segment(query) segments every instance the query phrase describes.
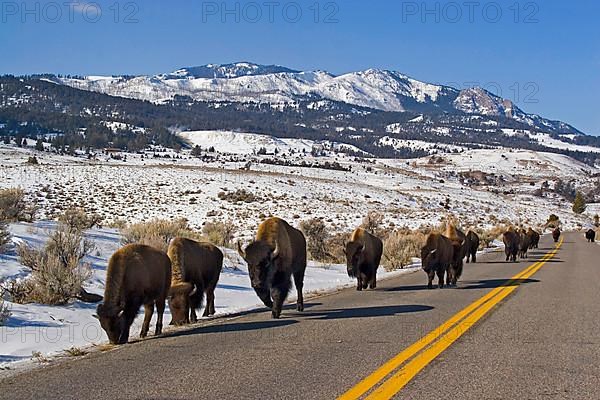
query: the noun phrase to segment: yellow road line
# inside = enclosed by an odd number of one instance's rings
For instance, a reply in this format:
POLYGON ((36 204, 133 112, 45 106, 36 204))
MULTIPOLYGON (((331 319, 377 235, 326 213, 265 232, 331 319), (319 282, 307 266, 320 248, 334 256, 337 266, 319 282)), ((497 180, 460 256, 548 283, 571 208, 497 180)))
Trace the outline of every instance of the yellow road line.
MULTIPOLYGON (((397 355, 383 365, 374 372, 338 398, 341 400, 358 399, 400 366, 443 335, 451 338, 451 334, 458 335, 442 349, 440 353, 465 332, 460 333, 465 327, 463 323, 482 312, 476 321, 517 287, 519 279, 527 279, 543 266, 545 262, 554 256, 562 243, 562 239, 553 251, 544 255, 541 260, 533 264, 507 281, 501 286, 493 290, 465 308, 438 327, 397 355), (445 335, 454 325, 458 325, 445 335)), ((385 387, 387 392, 392 388, 396 387, 398 382, 397 375, 406 375, 405 369, 431 349, 429 349, 409 363, 370 396, 367 398, 388 398, 384 397, 372 397, 385 387)), ((420 368, 400 387, 394 393, 398 391, 431 360, 430 360, 420 368)), ((438 341, 432 348, 439 345, 438 341)))

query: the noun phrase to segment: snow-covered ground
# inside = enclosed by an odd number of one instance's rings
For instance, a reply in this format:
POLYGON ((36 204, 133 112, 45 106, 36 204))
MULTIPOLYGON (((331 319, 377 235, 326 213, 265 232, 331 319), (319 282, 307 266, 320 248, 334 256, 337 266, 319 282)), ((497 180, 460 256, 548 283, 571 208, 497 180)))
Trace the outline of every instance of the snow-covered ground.
MULTIPOLYGON (((235 238, 247 241, 252 237, 259 222, 269 215, 281 216, 295 226, 310 218, 322 218, 332 233, 348 232, 357 227, 368 212, 377 211, 383 215, 385 229, 438 225, 450 212, 458 218, 463 228, 493 226, 502 221, 540 228, 551 213, 559 215, 565 229, 587 226, 600 208, 592 204, 583 215, 573 215, 570 203, 553 194, 537 197, 532 194, 544 181, 573 181, 578 185, 592 185, 600 171, 562 155, 508 149, 466 150, 408 160, 360 159, 338 152, 335 146, 325 146, 324 156, 312 156, 309 151, 315 144, 309 141, 297 141, 262 135, 212 131, 188 133, 190 142, 200 144, 203 149, 214 145, 215 153, 203 153, 205 158, 192 157, 189 150, 178 152, 154 147, 141 154, 121 153, 99 153, 88 159, 86 155, 66 156, 32 150, 33 142, 25 149, 0 144, 0 188, 19 187, 39 206, 38 220, 34 225, 18 224, 10 226, 16 240, 41 245, 53 223, 47 222, 72 205, 103 215, 106 226, 118 221, 129 223, 157 218, 186 218, 192 228, 200 229, 206 221, 226 221, 236 228, 235 238), (253 195, 244 200, 228 200, 228 195, 243 190, 253 195), (257 146, 266 148, 278 155, 256 156, 257 146), (33 154, 40 163, 34 166, 26 162, 33 154), (330 169, 335 162, 340 168, 330 169)), ((76 301, 64 307, 10 304, 12 315, 0 332, 0 368, 31 358, 33 352, 56 354, 69 348, 104 343, 107 339, 93 316, 95 306, 76 301)), ((235 252, 226 249, 226 263, 216 295, 217 313, 221 315, 259 307, 260 302, 250 287, 245 265, 235 252)), ((92 293, 103 294, 107 259, 121 245, 118 230, 105 228, 90 231, 87 236, 96 243, 96 249, 88 258, 94 273, 86 288, 92 293)), ((304 290, 317 293, 352 284, 342 265, 320 266, 311 261, 304 290)), ((28 273, 18 261, 13 250, 0 258, 0 279, 23 277, 28 273)), ((133 331, 140 331, 139 318, 133 331)))
MULTIPOLYGON (((44 357, 48 357, 63 354, 65 350, 75 347, 83 350, 87 347, 103 344, 109 340, 94 317, 96 305, 75 301, 65 306, 49 306, 37 304, 17 304, 6 301, 12 314, 0 329, 0 369, 13 368, 23 362, 30 362, 33 352, 39 352, 44 357)), ((260 301, 251 287, 246 265, 236 252, 230 249, 223 249, 226 256, 223 269, 215 295, 216 316, 220 316, 263 307, 260 301)), ((102 295, 104 291, 107 262, 110 257, 121 245, 121 237, 116 229, 94 229, 86 232, 86 238, 94 242, 95 250, 83 260, 92 266, 93 274, 86 286, 87 291, 102 295)), ((348 277, 345 265, 326 265, 310 262, 306 272, 304 292, 308 297, 356 284, 348 277)), ((55 228, 55 222, 38 222, 33 224, 19 223, 10 226, 14 242, 38 246, 44 243, 49 232, 55 228)), ((26 277, 29 271, 19 263, 14 247, 8 254, 0 255, 0 280, 26 277)), ((382 267, 379 271, 379 277, 384 278, 412 272, 418 269, 418 264, 403 270, 392 272, 385 272, 382 267)), ((142 308, 132 328, 132 338, 138 337, 144 313, 142 308)), ((170 321, 170 314, 167 306, 165 313, 165 325, 170 321)), ((295 300, 295 291, 291 290, 288 300, 295 300)), ((152 325, 157 320, 154 314, 152 325)))

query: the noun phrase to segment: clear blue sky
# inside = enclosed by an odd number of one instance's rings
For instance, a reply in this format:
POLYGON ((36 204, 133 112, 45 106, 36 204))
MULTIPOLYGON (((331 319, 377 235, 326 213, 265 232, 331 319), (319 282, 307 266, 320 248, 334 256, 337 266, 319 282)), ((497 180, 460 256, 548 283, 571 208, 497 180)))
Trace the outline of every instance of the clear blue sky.
POLYGON ((399 0, 355 1, 289 1, 283 0, 235 1, 103 1, 93 2, 64 5, 65 1, 1 1, 0 30, 0 74, 58 73, 65 74, 151 74, 171 71, 184 66, 241 61, 284 65, 292 68, 308 70, 319 69, 339 73, 369 68, 381 68, 397 70, 421 80, 463 87, 478 84, 514 101, 526 111, 565 121, 590 134, 600 134, 600 113, 598 97, 600 90, 600 1, 580 0, 573 2, 551 0, 525 1, 403 1, 399 0), (232 13, 222 9, 223 3, 232 13))

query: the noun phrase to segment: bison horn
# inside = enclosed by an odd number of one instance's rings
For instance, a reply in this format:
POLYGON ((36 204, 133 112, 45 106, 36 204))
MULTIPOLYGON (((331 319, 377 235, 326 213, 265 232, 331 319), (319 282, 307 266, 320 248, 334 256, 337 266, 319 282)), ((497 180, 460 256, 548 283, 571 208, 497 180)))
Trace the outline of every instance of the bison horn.
POLYGON ((365 245, 363 243, 361 246, 357 248, 357 252, 359 252, 359 253, 363 251, 365 249, 365 245))
POLYGON ((271 256, 271 259, 274 259, 278 257, 279 255, 279 250, 280 252, 279 246, 277 241, 275 247, 275 248, 271 256))
POLYGON ((121 310, 117 315, 117 317, 122 317, 124 313, 124 310, 121 310))
POLYGON ((196 295, 197 290, 197 286, 195 285, 194 284, 193 289, 189 294, 190 297, 194 295, 195 293, 196 295))
POLYGON ((434 254, 437 250, 438 249, 434 249, 430 251, 430 254, 434 254))
POLYGON ((241 242, 239 241, 237 243, 237 247, 238 253, 244 260, 246 257, 244 250, 242 249, 241 242))
POLYGON ((92 314, 92 317, 99 320, 99 316, 96 314, 92 314))

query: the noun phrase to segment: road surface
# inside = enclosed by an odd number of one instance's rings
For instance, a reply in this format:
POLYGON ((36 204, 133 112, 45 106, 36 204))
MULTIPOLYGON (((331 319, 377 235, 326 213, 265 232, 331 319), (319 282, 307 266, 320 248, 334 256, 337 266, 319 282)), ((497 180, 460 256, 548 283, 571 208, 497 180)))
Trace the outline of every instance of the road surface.
POLYGON ((257 312, 237 317, 205 321, 192 329, 119 347, 113 350, 22 373, 0 381, 0 399, 326 399, 345 398, 467 399, 600 399, 600 245, 586 243, 581 234, 567 233, 558 249, 548 236, 542 238, 539 249, 518 263, 505 263, 502 252, 494 252, 481 257, 477 264, 467 264, 458 288, 426 290, 426 275, 422 271, 379 283, 377 290, 360 292, 351 289, 307 301, 304 314, 287 307, 280 320, 271 320, 269 312, 257 312))

